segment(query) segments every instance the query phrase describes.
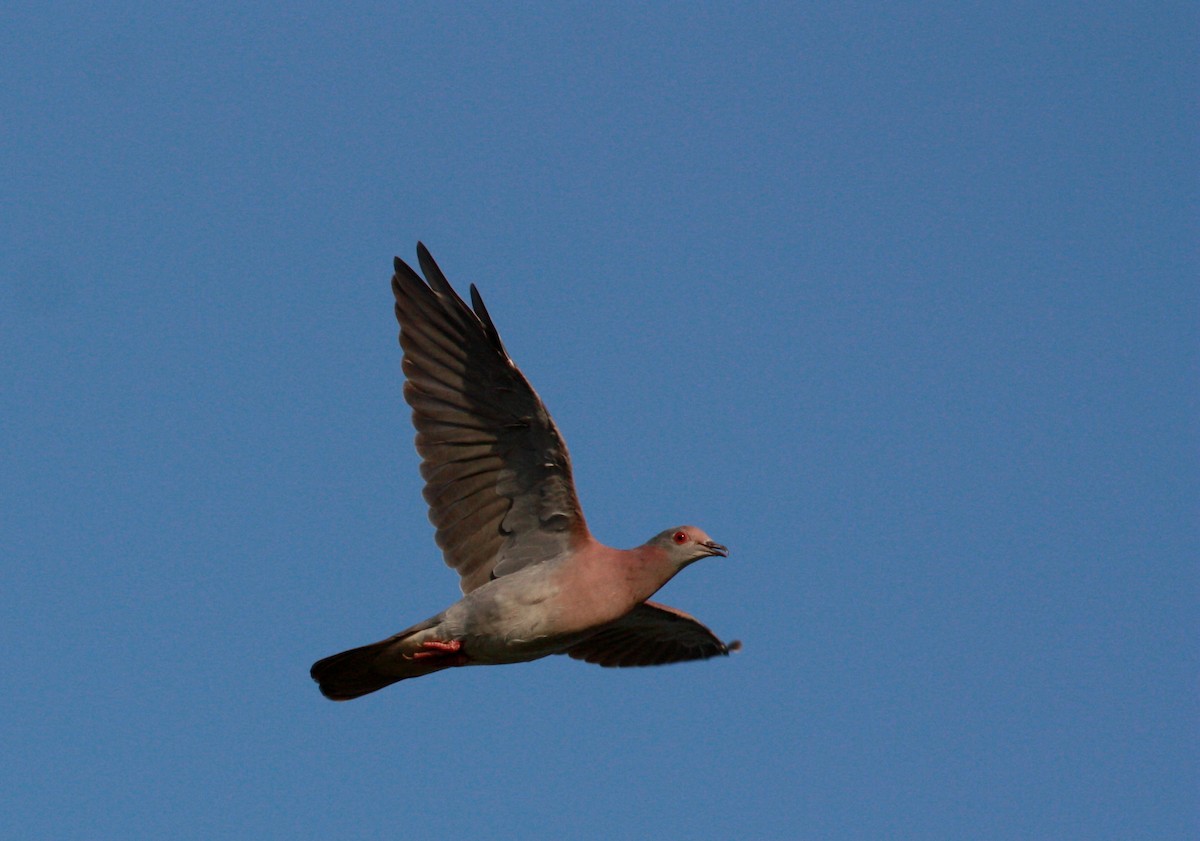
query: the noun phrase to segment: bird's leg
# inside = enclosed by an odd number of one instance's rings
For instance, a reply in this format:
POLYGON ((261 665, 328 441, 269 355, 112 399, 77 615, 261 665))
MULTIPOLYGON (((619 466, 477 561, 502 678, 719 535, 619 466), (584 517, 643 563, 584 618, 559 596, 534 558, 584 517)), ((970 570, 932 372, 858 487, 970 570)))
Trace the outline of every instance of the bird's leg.
POLYGON ((455 653, 461 650, 461 642, 457 640, 453 640, 446 642, 435 640, 426 640, 421 643, 421 648, 427 650, 419 651, 413 655, 416 659, 428 657, 442 656, 444 654, 455 653))
POLYGON ((468 659, 466 655, 461 652, 462 646, 461 641, 453 640, 445 642, 436 640, 426 640, 420 644, 420 650, 415 652, 411 655, 413 660, 443 660, 450 661, 444 665, 451 666, 465 665, 468 659))

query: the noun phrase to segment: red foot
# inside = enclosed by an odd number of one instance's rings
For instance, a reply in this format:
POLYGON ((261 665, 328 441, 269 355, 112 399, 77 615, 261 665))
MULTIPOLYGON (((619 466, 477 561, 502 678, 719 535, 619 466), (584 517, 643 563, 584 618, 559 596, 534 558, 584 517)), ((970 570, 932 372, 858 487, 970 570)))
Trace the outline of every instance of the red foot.
POLYGON ((462 643, 456 639, 446 642, 434 640, 427 640, 421 644, 421 650, 411 654, 413 660, 445 660, 452 661, 445 664, 451 666, 464 665, 467 661, 466 655, 461 653, 462 643))

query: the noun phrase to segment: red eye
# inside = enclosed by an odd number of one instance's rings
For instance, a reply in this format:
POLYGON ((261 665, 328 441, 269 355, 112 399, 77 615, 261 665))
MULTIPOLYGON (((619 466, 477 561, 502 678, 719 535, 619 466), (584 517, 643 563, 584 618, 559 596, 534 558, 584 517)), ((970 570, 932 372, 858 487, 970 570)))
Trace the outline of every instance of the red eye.
POLYGON ((674 533, 672 537, 675 544, 680 545, 685 543, 689 540, 687 533, 681 530, 674 533))

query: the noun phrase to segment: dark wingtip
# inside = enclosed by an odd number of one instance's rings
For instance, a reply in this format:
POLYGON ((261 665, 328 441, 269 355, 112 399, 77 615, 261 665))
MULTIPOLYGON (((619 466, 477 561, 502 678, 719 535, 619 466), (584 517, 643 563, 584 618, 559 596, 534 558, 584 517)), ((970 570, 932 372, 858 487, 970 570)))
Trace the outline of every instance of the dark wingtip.
POLYGON ((467 305, 462 301, 428 250, 423 243, 418 242, 418 261, 424 276, 425 283, 438 294, 459 302, 465 310, 467 305))
MULTIPOLYGON (((444 301, 438 305, 444 308, 457 319, 465 318, 468 322, 476 322, 495 351, 505 358, 509 358, 498 332, 474 284, 469 288, 472 306, 468 307, 449 282, 423 242, 417 241, 418 262, 423 273, 423 278, 398 256, 394 258, 396 274, 393 280, 393 288, 398 300, 401 293, 401 281, 417 284, 426 291, 413 290, 424 296, 431 292, 434 296, 444 301)), ((397 309, 397 318, 401 317, 397 309)))
POLYGON ((470 295, 473 310, 483 326, 486 334, 493 345, 501 354, 507 357, 507 352, 480 294, 473 282, 470 286, 470 295))
POLYGON ((396 256, 393 263, 394 269, 394 273, 392 279, 392 285, 393 293, 399 298, 403 283, 416 281, 418 284, 424 285, 419 276, 402 258, 396 256))
POLYGON ((433 256, 423 242, 419 240, 416 243, 416 262, 420 263, 423 270, 426 263, 432 263, 437 266, 437 261, 433 259, 433 256))

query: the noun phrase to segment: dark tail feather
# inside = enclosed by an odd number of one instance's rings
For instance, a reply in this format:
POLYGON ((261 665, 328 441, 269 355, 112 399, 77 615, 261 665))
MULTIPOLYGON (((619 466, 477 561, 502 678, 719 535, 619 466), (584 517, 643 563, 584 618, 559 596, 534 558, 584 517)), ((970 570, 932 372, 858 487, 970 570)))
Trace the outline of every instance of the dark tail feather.
POLYGON ((318 661, 312 666, 310 673, 324 696, 332 700, 341 701, 353 699, 381 689, 404 678, 405 676, 381 672, 377 666, 378 657, 392 641, 388 640, 336 654, 318 661))
POLYGON ((317 661, 311 668, 310 674, 324 696, 335 701, 351 700, 376 691, 401 680, 424 675, 447 667, 450 663, 413 659, 412 655, 419 647, 412 639, 417 631, 424 630, 432 623, 426 622, 379 642, 345 651, 317 661))

